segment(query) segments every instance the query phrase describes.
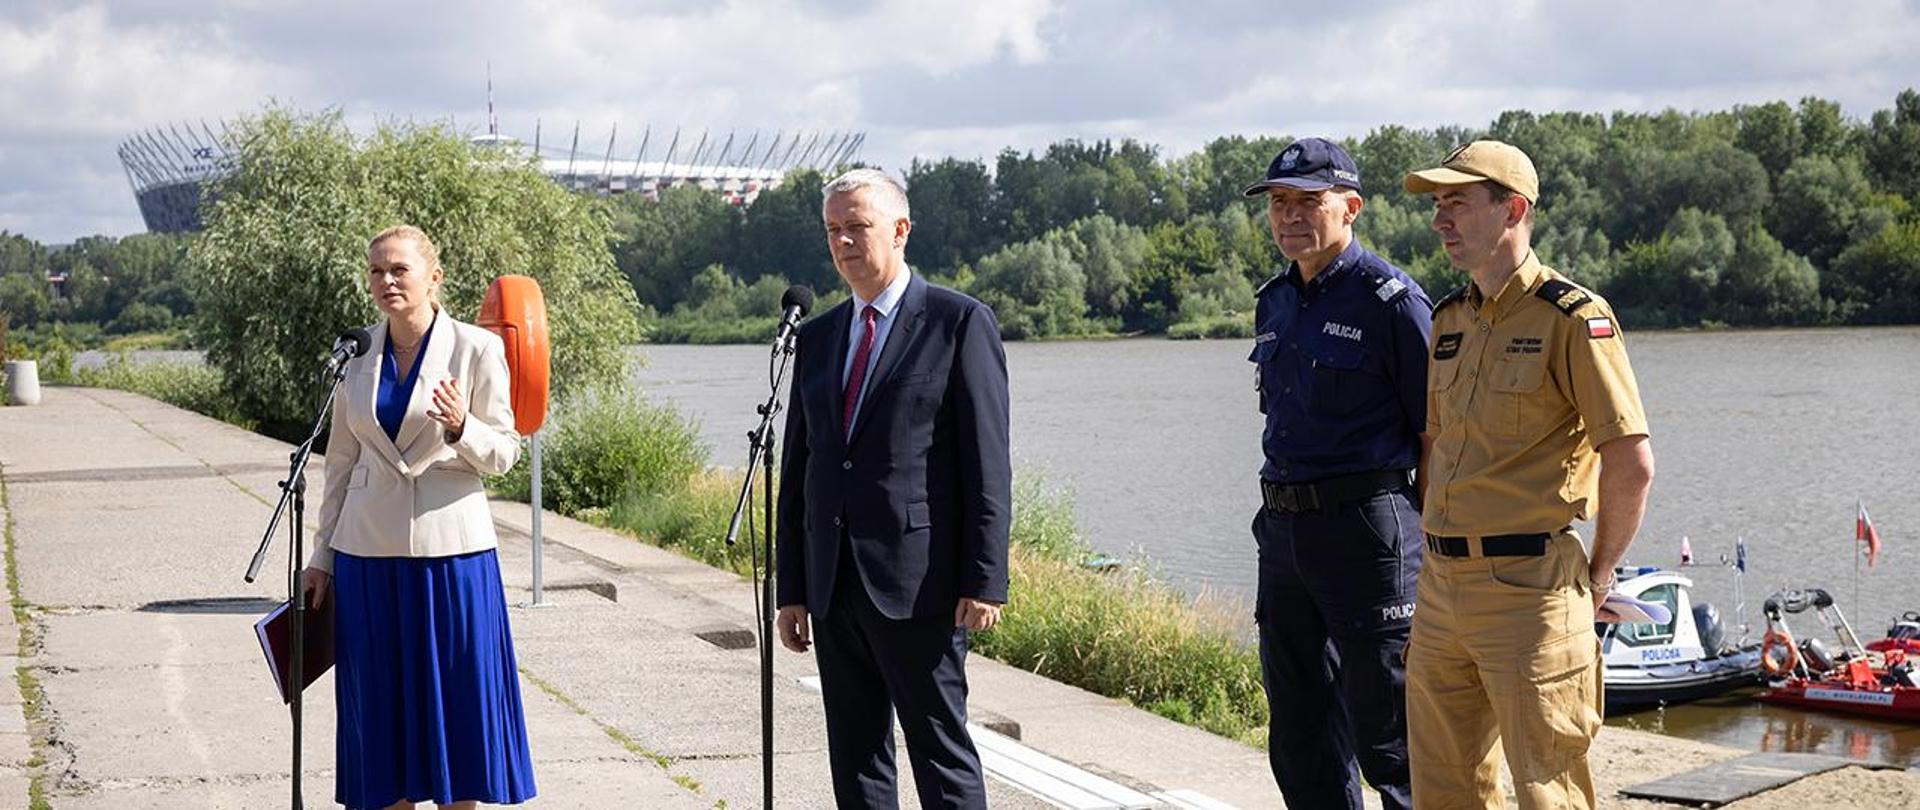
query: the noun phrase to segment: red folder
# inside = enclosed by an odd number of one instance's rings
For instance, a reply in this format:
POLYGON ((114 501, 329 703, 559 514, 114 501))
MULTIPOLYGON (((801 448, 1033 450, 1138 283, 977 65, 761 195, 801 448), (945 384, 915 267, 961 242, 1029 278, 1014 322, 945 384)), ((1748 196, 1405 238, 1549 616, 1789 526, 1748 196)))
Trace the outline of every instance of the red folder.
MULTIPOLYGON (((303 668, 305 672, 301 684, 302 691, 333 666, 335 653, 333 598, 326 598, 318 608, 309 608, 303 611, 303 668)), ((292 614, 289 603, 284 602, 256 623, 254 627, 284 703, 291 703, 291 696, 286 686, 292 663, 290 638, 292 623, 292 614)))

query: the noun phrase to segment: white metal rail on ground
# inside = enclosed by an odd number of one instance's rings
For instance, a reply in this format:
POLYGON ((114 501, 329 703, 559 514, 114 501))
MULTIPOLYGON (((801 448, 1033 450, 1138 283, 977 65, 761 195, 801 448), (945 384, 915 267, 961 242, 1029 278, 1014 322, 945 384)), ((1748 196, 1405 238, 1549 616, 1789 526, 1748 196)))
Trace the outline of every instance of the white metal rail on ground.
MULTIPOLYGON (((1147 794, 1048 755, 983 726, 969 723, 968 728, 981 758, 982 766, 990 777, 1057 807, 1069 810, 1150 810, 1154 808, 1174 808, 1178 810, 1237 810, 1232 806, 1191 790, 1173 790, 1147 794)), ((803 686, 817 693, 820 688, 818 676, 799 678, 803 686)))

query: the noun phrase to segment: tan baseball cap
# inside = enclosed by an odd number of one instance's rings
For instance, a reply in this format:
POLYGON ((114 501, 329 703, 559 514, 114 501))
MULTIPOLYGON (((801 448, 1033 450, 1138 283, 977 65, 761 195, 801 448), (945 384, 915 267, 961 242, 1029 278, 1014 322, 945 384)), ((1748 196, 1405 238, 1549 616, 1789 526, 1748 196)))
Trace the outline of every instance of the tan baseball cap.
POLYGON ((1524 197, 1531 203, 1538 200, 1538 179, 1533 163, 1523 151, 1507 143, 1491 140, 1479 140, 1458 147, 1444 159, 1439 167, 1411 172, 1404 177, 1403 186, 1409 193, 1422 194, 1434 193, 1440 186, 1469 184, 1490 180, 1524 197))

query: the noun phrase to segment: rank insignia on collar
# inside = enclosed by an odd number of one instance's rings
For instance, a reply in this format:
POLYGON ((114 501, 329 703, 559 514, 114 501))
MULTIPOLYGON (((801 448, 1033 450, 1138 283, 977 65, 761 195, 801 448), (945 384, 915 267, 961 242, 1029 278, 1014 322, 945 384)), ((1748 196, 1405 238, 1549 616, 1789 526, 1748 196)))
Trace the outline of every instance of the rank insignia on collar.
POLYGON ((1587 332, 1589 337, 1595 339, 1616 337, 1616 330, 1611 319, 1607 317, 1592 317, 1586 319, 1587 332))

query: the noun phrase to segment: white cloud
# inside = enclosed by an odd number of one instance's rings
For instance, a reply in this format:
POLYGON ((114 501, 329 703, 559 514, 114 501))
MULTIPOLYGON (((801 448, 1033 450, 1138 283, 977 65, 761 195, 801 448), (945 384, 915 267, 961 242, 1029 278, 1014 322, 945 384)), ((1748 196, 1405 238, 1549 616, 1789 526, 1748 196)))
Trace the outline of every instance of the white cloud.
POLYGON ((991 157, 1003 147, 1037 148, 1062 138, 1136 137, 1178 155, 1222 134, 1359 134, 1384 123, 1483 125, 1503 109, 1710 109, 1812 94, 1838 100, 1856 117, 1890 105, 1894 93, 1920 81, 1920 5, 1900 0, 1861 0, 1812 10, 1802 2, 1626 0, 1607 4, 1508 0, 1480 3, 1410 0, 1330 7, 1265 0, 983 0, 937 3, 920 0, 591 0, 549 5, 507 0, 302 3, 289 0, 135 0, 78 4, 61 0, 8 0, 0 21, 0 226, 51 242, 95 232, 128 233, 143 227, 113 149, 124 136, 155 125, 244 115, 275 99, 309 109, 338 105, 357 128, 385 119, 453 119, 464 128, 483 125, 485 65, 492 63, 503 130, 525 139, 539 120, 545 143, 565 142, 579 121, 583 150, 604 150, 610 125, 621 127, 617 154, 630 155, 649 125, 656 155, 678 125, 688 146, 700 134, 859 129, 870 133, 862 157, 898 170, 913 156, 991 157))

